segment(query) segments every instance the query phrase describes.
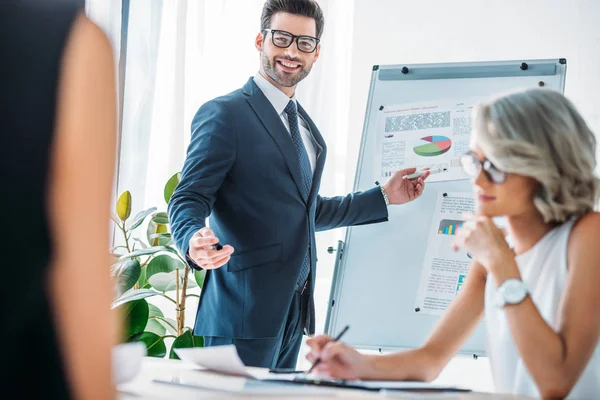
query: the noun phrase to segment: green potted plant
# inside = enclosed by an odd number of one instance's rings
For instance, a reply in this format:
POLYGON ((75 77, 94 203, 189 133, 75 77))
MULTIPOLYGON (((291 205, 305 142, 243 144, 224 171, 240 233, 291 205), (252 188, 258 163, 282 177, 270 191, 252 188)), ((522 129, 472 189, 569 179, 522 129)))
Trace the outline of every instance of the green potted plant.
MULTIPOLYGON (((123 342, 142 341, 146 346, 148 356, 164 357, 168 354, 165 339, 172 338, 174 340, 168 353, 170 358, 178 359, 174 348, 203 347, 203 337, 193 335, 193 330, 185 325, 186 299, 200 296, 188 292, 191 288, 202 287, 204 279, 204 271, 192 271, 184 259, 180 256, 173 243, 169 228, 168 214, 154 207, 140 212, 131 219, 132 197, 128 190, 120 195, 116 204, 116 213, 112 218, 117 231, 123 235, 123 243, 110 249, 116 261, 111 267, 111 274, 115 282, 115 296, 113 308, 118 310, 123 319, 123 342), (175 312, 175 319, 166 317, 164 312, 157 306, 148 302, 147 298, 159 296, 168 300, 175 312), (145 233, 141 227, 147 219, 145 233)), ((180 174, 176 173, 168 180, 164 189, 164 198, 167 205, 180 179, 180 174)))

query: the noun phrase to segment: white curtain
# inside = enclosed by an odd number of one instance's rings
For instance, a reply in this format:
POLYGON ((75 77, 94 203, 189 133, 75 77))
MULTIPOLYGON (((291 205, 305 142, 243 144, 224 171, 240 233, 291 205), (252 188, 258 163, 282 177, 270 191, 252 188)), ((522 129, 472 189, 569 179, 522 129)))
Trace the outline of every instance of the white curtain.
MULTIPOLYGON (((164 184, 171 175, 181 170, 190 138, 190 123, 199 106, 209 100, 239 88, 259 69, 259 56, 254 46, 254 39, 260 28, 260 17, 264 0, 130 0, 123 118, 117 188, 117 194, 129 189, 133 197, 133 213, 154 206, 166 211, 163 195, 164 184)), ((346 173, 347 126, 350 98, 350 69, 353 11, 353 2, 345 0, 319 0, 326 19, 321 56, 308 78, 299 85, 298 97, 324 135, 329 148, 321 189, 323 195, 344 194, 348 191, 346 173)), ((326 247, 335 245, 342 237, 343 229, 333 232, 318 233, 319 260, 316 293, 317 317, 317 331, 323 330, 335 256, 326 253, 326 247)), ((113 0, 88 0, 88 11, 101 25, 114 31, 120 16, 112 7, 113 0)))

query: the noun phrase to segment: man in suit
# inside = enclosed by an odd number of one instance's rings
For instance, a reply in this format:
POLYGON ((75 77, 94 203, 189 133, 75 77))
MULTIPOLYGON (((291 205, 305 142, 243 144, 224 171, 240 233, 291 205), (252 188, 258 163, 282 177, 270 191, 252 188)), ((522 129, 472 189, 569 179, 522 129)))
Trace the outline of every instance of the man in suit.
POLYGON ((388 216, 387 205, 407 203, 421 195, 427 174, 416 180, 404 179, 416 169, 400 170, 382 186, 341 197, 325 198, 318 195, 326 153, 326 144, 318 129, 294 96, 296 84, 308 75, 321 50, 319 42, 324 22, 321 10, 314 0, 267 0, 263 10, 261 31, 254 41, 261 60, 259 73, 238 90, 208 102, 199 109, 192 123, 192 137, 180 182, 170 202, 169 209, 172 230, 177 246, 193 268, 207 270, 194 330, 195 335, 205 336, 205 346, 235 344, 245 365, 266 367, 295 368, 303 334, 313 334, 315 329, 313 294, 316 260, 315 231, 386 221, 388 216), (210 230, 204 223, 210 215, 210 230), (221 248, 215 245, 220 242, 226 244, 221 248))

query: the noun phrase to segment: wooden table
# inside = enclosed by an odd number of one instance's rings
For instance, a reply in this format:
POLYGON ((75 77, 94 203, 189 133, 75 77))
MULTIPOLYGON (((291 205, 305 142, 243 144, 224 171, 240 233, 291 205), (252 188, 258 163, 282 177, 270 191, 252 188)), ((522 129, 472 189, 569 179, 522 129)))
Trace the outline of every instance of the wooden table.
POLYGON ((272 393, 252 393, 252 381, 241 378, 226 376, 202 370, 182 361, 144 357, 140 371, 132 381, 118 385, 119 399, 123 400, 144 399, 211 399, 215 400, 249 398, 256 400, 269 399, 322 400, 335 398, 354 399, 437 399, 462 399, 467 400, 484 399, 489 400, 498 399, 517 400, 528 398, 508 395, 470 392, 466 393, 444 393, 426 394, 405 392, 401 394, 397 392, 392 396, 388 397, 376 392, 342 389, 304 387, 306 386, 275 385, 272 393), (197 383, 205 388, 192 387, 192 385, 197 383), (235 392, 243 386, 244 392, 235 392), (158 383, 156 380, 167 381, 158 383), (246 391, 249 383, 251 388, 246 391))

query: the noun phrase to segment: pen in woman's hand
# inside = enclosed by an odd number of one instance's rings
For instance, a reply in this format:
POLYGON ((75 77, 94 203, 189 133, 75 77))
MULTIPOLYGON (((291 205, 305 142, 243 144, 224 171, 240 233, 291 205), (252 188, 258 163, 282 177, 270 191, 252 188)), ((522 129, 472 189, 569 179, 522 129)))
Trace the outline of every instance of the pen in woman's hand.
MULTIPOLYGON (((349 328, 349 325, 346 325, 342 331, 334 338, 333 338, 332 342, 334 342, 339 341, 349 328)), ((321 357, 317 358, 307 373, 311 373, 314 368, 321 362, 321 357)))

